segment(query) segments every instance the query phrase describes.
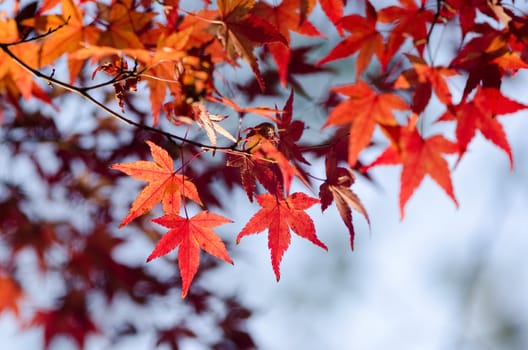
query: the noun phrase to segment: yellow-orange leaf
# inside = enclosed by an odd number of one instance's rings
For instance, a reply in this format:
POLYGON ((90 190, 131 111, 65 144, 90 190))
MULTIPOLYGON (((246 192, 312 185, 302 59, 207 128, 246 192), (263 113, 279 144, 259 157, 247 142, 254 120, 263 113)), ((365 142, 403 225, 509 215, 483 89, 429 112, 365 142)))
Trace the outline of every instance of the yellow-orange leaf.
POLYGON ((173 160, 169 155, 166 150, 147 140, 154 162, 146 161, 139 161, 123 164, 114 164, 111 168, 119 170, 136 179, 149 182, 138 195, 131 208, 128 214, 119 226, 122 227, 130 222, 137 217, 142 215, 151 210, 155 205, 161 201, 163 205, 163 210, 168 214, 178 215, 181 206, 182 196, 186 197, 201 205, 202 203, 198 194, 196 187, 186 175, 175 173, 173 160))
POLYGON ((350 166, 354 166, 357 161, 359 153, 370 143, 372 135, 377 124, 388 125, 396 125, 397 123, 392 111, 395 110, 405 110, 409 108, 406 102, 400 97, 393 93, 378 93, 371 88, 368 84, 361 80, 356 83, 333 88, 333 90, 350 98, 340 103, 330 114, 324 126, 350 124, 350 130, 348 156, 348 161, 350 166))

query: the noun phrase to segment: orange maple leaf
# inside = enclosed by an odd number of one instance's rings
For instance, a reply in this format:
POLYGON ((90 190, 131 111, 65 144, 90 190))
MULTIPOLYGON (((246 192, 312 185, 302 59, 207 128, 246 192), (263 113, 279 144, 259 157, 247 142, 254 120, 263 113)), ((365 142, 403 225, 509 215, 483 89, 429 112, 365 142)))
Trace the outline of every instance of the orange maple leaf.
POLYGON ((136 48, 140 49, 145 47, 145 38, 140 37, 139 32, 145 32, 152 20, 157 14, 148 10, 142 11, 137 11, 137 5, 134 0, 121 0, 114 1, 109 5, 98 3, 99 13, 99 21, 106 24, 105 31, 101 35, 97 45, 104 46, 108 46, 118 48, 136 48))
MULTIPOLYGON (((38 98, 47 103, 51 104, 51 100, 45 92, 33 79, 32 74, 22 67, 4 52, 0 51, 0 95, 5 95, 9 99, 14 101, 18 100, 21 96, 28 100, 33 96, 38 98)), ((9 47, 10 52, 30 66, 34 66, 36 61, 34 52, 38 50, 37 44, 30 42, 20 44, 9 47)), ((16 42, 21 39, 17 27, 17 22, 13 19, 0 18, 0 42, 5 43, 9 43, 16 42)))
POLYGON ((408 126, 387 126, 382 129, 388 135, 392 142, 379 157, 363 169, 366 170, 379 165, 388 165, 403 164, 403 169, 401 175, 400 196, 399 203, 401 219, 404 219, 404 207, 416 188, 420 185, 422 181, 427 173, 442 188, 458 207, 458 203, 454 193, 449 166, 442 154, 448 154, 457 153, 459 149, 457 144, 448 140, 441 135, 435 135, 425 139, 419 134, 416 128, 416 121, 419 117, 415 114, 410 118, 408 126))
POLYGON ((440 101, 445 105, 452 105, 452 97, 445 78, 458 74, 454 69, 440 66, 433 67, 428 64, 420 57, 407 54, 407 57, 413 66, 413 68, 405 71, 397 78, 394 84, 395 88, 407 89, 412 88, 414 91, 412 106, 413 112, 418 114, 422 112, 429 103, 433 90, 440 101))
POLYGON ((356 64, 356 70, 358 77, 364 71, 372 60, 372 56, 376 55, 385 68, 387 62, 384 60, 384 52, 385 48, 382 35, 378 31, 376 27, 377 21, 377 14, 375 10, 369 2, 367 2, 366 17, 358 15, 349 15, 341 18, 337 23, 351 34, 331 50, 329 54, 317 63, 319 66, 328 62, 347 57, 359 51, 359 53, 356 64))
POLYGON ((290 39, 290 30, 303 35, 314 37, 319 37, 323 36, 311 22, 307 20, 306 16, 308 16, 313 9, 312 4, 307 4, 303 13, 301 8, 301 13, 298 12, 300 5, 299 0, 284 0, 277 6, 272 6, 264 2, 257 2, 251 12, 256 15, 267 20, 278 29, 289 45, 287 46, 280 42, 272 42, 265 44, 276 63, 281 82, 284 86, 287 84, 288 72, 288 67, 291 61, 291 51, 289 47, 290 39), (300 19, 304 16, 304 19, 300 19))
POLYGON ((284 45, 288 46, 288 41, 280 32, 276 27, 269 23, 266 19, 256 15, 251 11, 255 5, 255 0, 218 0, 218 9, 220 16, 220 21, 217 21, 212 24, 212 29, 216 31, 217 36, 226 50, 229 57, 234 58, 238 56, 245 60, 250 66, 262 90, 264 90, 264 82, 260 72, 256 58, 253 52, 255 43, 260 44, 275 42, 280 42, 284 45))
POLYGON ((6 276, 0 275, 0 314, 6 310, 11 310, 18 318, 19 314, 19 304, 20 300, 24 297, 24 293, 20 286, 18 282, 10 277, 6 276))
POLYGON ((478 86, 474 97, 470 102, 464 101, 458 105, 452 106, 440 117, 439 121, 457 121, 456 134, 460 149, 459 161, 464 154, 468 145, 475 135, 477 128, 482 134, 482 135, 504 151, 507 155, 510 163, 510 167, 513 168, 513 158, 512 151, 501 123, 496 117, 499 115, 513 113, 528 108, 526 105, 508 98, 501 93, 500 90, 493 88, 482 88, 478 86))
POLYGON ((333 88, 333 91, 340 93, 349 97, 334 108, 330 114, 324 126, 350 124, 350 130, 348 156, 348 161, 350 166, 354 166, 357 161, 359 153, 369 144, 376 125, 396 125, 397 121, 392 113, 392 110, 405 110, 409 108, 406 102, 400 97, 393 93, 383 93, 379 94, 363 81, 361 79, 356 83, 333 88))
POLYGON ((412 37, 414 45, 422 56, 427 40, 428 26, 435 18, 434 12, 426 8, 426 0, 421 0, 420 6, 417 5, 415 0, 399 0, 401 6, 389 6, 378 11, 378 21, 381 23, 391 23, 395 24, 390 33, 387 44, 386 57, 389 58, 393 57, 407 38, 412 37))
MULTIPOLYGON (((83 18, 84 14, 81 8, 75 4, 73 0, 61 0, 62 11, 61 15, 50 15, 27 19, 22 24, 33 27, 43 34, 51 30, 56 30, 42 40, 40 50, 38 50, 38 66, 41 67, 53 63, 61 56, 66 53, 71 53, 81 48, 85 44, 95 44, 99 38, 101 30, 95 26, 83 24, 83 18)), ((83 65, 83 62, 69 58, 68 65, 70 72, 70 81, 74 81, 78 77, 83 65)))
POLYGON ((290 229, 298 235, 309 240, 316 245, 326 250, 327 246, 317 238, 314 225, 312 219, 304 211, 320 201, 303 193, 297 192, 283 199, 280 199, 269 193, 257 196, 255 197, 262 208, 253 216, 238 235, 236 240, 238 245, 241 238, 250 234, 258 233, 268 228, 268 244, 271 254, 271 259, 272 265, 277 281, 280 279, 280 265, 282 258, 290 243, 291 238, 290 229))
POLYGON ((154 162, 148 161, 139 161, 123 164, 114 164, 111 168, 119 170, 136 179, 149 182, 138 195, 131 208, 128 214, 119 226, 123 227, 137 217, 142 215, 151 210, 155 205, 161 201, 163 206, 163 210, 168 214, 178 214, 181 206, 182 197, 186 197, 203 206, 196 187, 189 178, 184 175, 175 172, 173 159, 169 156, 168 152, 150 141, 146 141, 149 146, 154 162))
POLYGON ((152 252, 146 260, 149 261, 164 255, 178 247, 178 263, 182 280, 182 298, 187 295, 190 285, 198 269, 200 258, 200 248, 212 255, 229 263, 233 264, 224 244, 220 238, 212 229, 213 228, 232 221, 222 216, 212 213, 206 211, 202 211, 190 219, 175 215, 168 215, 152 220, 152 221, 170 229, 159 241, 152 252))
POLYGON ((149 96, 153 120, 152 125, 157 125, 164 100, 166 99, 167 88, 174 97, 181 97, 182 93, 182 87, 177 78, 179 72, 177 67, 182 65, 188 57, 190 58, 185 51, 185 47, 189 42, 192 27, 166 36, 162 35, 158 38, 156 50, 131 48, 124 48, 122 49, 110 46, 91 45, 81 48, 69 56, 72 59, 82 62, 87 59, 96 62, 104 59, 112 61, 116 56, 120 58, 130 57, 136 62, 142 63, 140 78, 146 80, 149 87, 149 96))
MULTIPOLYGON (((343 18, 344 6, 344 2, 341 0, 319 0, 320 5, 322 9, 326 15, 332 22, 335 25, 339 35, 343 35, 343 30, 342 23, 339 21, 343 18)), ((366 4, 367 7, 371 6, 368 1, 366 4)))

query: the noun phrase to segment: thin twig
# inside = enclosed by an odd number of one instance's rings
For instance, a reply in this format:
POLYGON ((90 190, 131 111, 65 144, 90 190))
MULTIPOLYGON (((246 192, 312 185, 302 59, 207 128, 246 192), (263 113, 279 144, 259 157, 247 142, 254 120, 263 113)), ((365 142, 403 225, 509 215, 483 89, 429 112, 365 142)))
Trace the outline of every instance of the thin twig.
MULTIPOLYGON (((171 140, 175 139, 206 150, 227 150, 235 152, 243 152, 237 149, 238 142, 228 146, 219 146, 207 145, 200 142, 185 138, 172 133, 143 124, 127 118, 103 104, 88 93, 88 90, 94 89, 95 85, 87 88, 77 87, 47 75, 33 68, 23 61, 10 50, 9 47, 15 44, 11 43, 0 43, 0 49, 18 64, 27 71, 38 78, 45 81, 49 84, 58 86, 66 90, 79 95, 92 103, 112 116, 130 125, 155 133, 161 134, 171 140)), ((130 78, 132 78, 129 76, 112 81, 112 83, 130 78)), ((108 82, 101 85, 104 86, 108 84, 108 82)))
POLYGON ((6 46, 6 47, 19 45, 25 43, 35 41, 41 39, 50 35, 54 33, 69 24, 71 17, 70 15, 63 24, 61 24, 54 28, 49 28, 45 33, 30 37, 31 38, 23 38, 23 39, 12 42, 7 43, 3 43, 1 44, 6 46))

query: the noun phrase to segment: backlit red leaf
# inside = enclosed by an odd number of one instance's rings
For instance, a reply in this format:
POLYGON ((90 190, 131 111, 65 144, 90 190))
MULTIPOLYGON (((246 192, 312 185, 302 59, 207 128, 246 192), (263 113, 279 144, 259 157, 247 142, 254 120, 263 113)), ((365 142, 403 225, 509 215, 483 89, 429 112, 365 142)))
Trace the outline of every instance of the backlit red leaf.
POLYGON ((228 253, 224 244, 220 238, 212 229, 213 228, 233 221, 212 212, 202 211, 190 219, 175 215, 168 215, 152 220, 152 221, 170 229, 159 241, 146 261, 149 261, 167 254, 171 251, 178 247, 178 263, 182 280, 182 298, 187 295, 190 285, 198 269, 200 260, 200 248, 208 253, 231 264, 233 263, 228 253))
POLYGON ((289 47, 290 41, 290 30, 303 35, 312 36, 323 36, 305 16, 309 15, 313 8, 315 1, 310 1, 314 4, 306 4, 305 12, 303 12, 302 7, 299 0, 284 0, 277 6, 272 6, 264 2, 258 2, 253 9, 252 13, 267 20, 271 24, 278 29, 281 34, 287 41, 287 46, 279 42, 270 42, 266 46, 276 63, 282 85, 286 85, 289 72, 289 65, 291 61, 291 51, 289 47), (301 5, 301 14, 298 10, 301 5))
POLYGON ((367 12, 366 17, 355 15, 349 15, 341 18, 338 23, 343 28, 351 34, 331 50, 329 54, 316 64, 321 65, 336 60, 344 58, 359 52, 356 64, 356 70, 358 77, 367 68, 371 61, 373 56, 376 55, 385 69, 386 64, 384 53, 385 47, 382 36, 376 28, 377 18, 376 10, 367 2, 367 12))
MULTIPOLYGON (((332 22, 336 27, 340 35, 343 35, 342 24, 340 20, 343 16, 343 0, 319 0, 321 7, 327 16, 332 22)), ((371 6, 369 2, 367 2, 367 6, 371 6)))
POLYGON ((255 43, 260 44, 275 42, 280 42, 284 45, 288 46, 288 42, 275 26, 271 24, 265 19, 250 12, 255 4, 255 0, 218 0, 218 6, 220 17, 220 24, 214 23, 213 28, 228 54, 232 59, 238 56, 245 60, 250 66, 257 79, 262 90, 264 89, 264 82, 261 76, 257 61, 253 52, 255 43))
POLYGON ((413 38, 413 44, 417 49, 420 55, 422 55, 427 41, 428 25, 434 20, 434 13, 426 5, 425 1, 422 0, 420 6, 417 5, 415 0, 400 0, 401 6, 389 6, 381 9, 378 13, 378 20, 382 23, 391 23, 395 25, 390 32, 387 47, 387 58, 393 57, 408 37, 413 38))
POLYGON ((325 126, 350 124, 348 159, 350 166, 354 166, 357 162, 359 153, 370 143, 376 125, 396 125, 397 122, 393 114, 393 110, 404 110, 408 109, 407 103, 400 97, 393 93, 378 93, 371 88, 368 84, 361 80, 356 83, 333 88, 332 90, 349 97, 334 108, 328 117, 325 126))
POLYGON ((270 194, 265 194, 255 197, 262 208, 252 217, 242 230, 237 237, 237 244, 242 237, 268 230, 268 244, 271 254, 271 260, 276 279, 280 280, 280 264, 285 251, 288 249, 291 239, 290 229, 298 235, 309 240, 316 245, 326 250, 327 246, 317 238, 315 231, 315 227, 311 218, 304 211, 320 201, 310 197, 303 193, 296 192, 286 198, 282 199, 270 194))
POLYGON ((402 73, 394 83, 394 87, 405 89, 409 88, 414 90, 412 109, 414 113, 420 114, 429 103, 433 90, 442 104, 449 105, 452 103, 452 96, 445 78, 458 74, 454 69, 438 66, 434 67, 427 64, 421 57, 410 55, 406 55, 413 66, 413 68, 402 73))
POLYGON ((475 96, 471 101, 452 106, 441 116, 440 121, 457 121, 456 134, 457 139, 460 149, 460 158, 463 156, 469 144, 475 135, 477 129, 488 139, 507 154, 511 167, 513 167, 513 158, 512 151, 501 123, 496 117, 500 115, 513 113, 528 108, 528 106, 506 97, 498 90, 494 88, 482 88, 478 87, 475 96))
POLYGON ((444 190, 457 206, 459 206, 454 193, 449 166, 443 155, 450 154, 458 152, 458 145, 448 140, 441 135, 437 135, 424 139, 418 132, 416 125, 417 115, 413 115, 410 120, 408 126, 384 127, 384 130, 391 139, 391 143, 374 162, 367 166, 364 170, 380 165, 388 165, 403 164, 403 169, 401 175, 400 196, 399 205, 401 218, 404 219, 404 209, 407 202, 410 198, 415 190, 421 183, 425 176, 428 175, 444 190))

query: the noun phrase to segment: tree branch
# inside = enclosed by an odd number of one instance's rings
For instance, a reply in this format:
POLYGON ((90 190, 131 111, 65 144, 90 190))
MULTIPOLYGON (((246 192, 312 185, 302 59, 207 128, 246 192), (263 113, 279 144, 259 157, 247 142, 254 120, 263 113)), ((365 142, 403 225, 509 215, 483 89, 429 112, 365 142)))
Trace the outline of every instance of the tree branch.
MULTIPOLYGON (((130 78, 130 76, 124 76, 118 79, 113 79, 108 82, 83 88, 72 85, 42 73, 38 70, 31 67, 12 52, 8 47, 30 41, 25 39, 24 41, 8 43, 0 43, 0 49, 20 66, 34 76, 46 82, 51 85, 55 85, 81 96, 112 116, 132 126, 154 133, 160 134, 166 137, 173 142, 175 140, 195 146, 207 151, 212 150, 238 152, 244 152, 237 149, 238 142, 228 146, 219 146, 207 145, 200 142, 185 138, 169 132, 135 121, 124 116, 105 105, 88 93, 89 90, 115 83, 130 78)), ((47 35, 54 31, 50 31, 45 34, 47 35)))

